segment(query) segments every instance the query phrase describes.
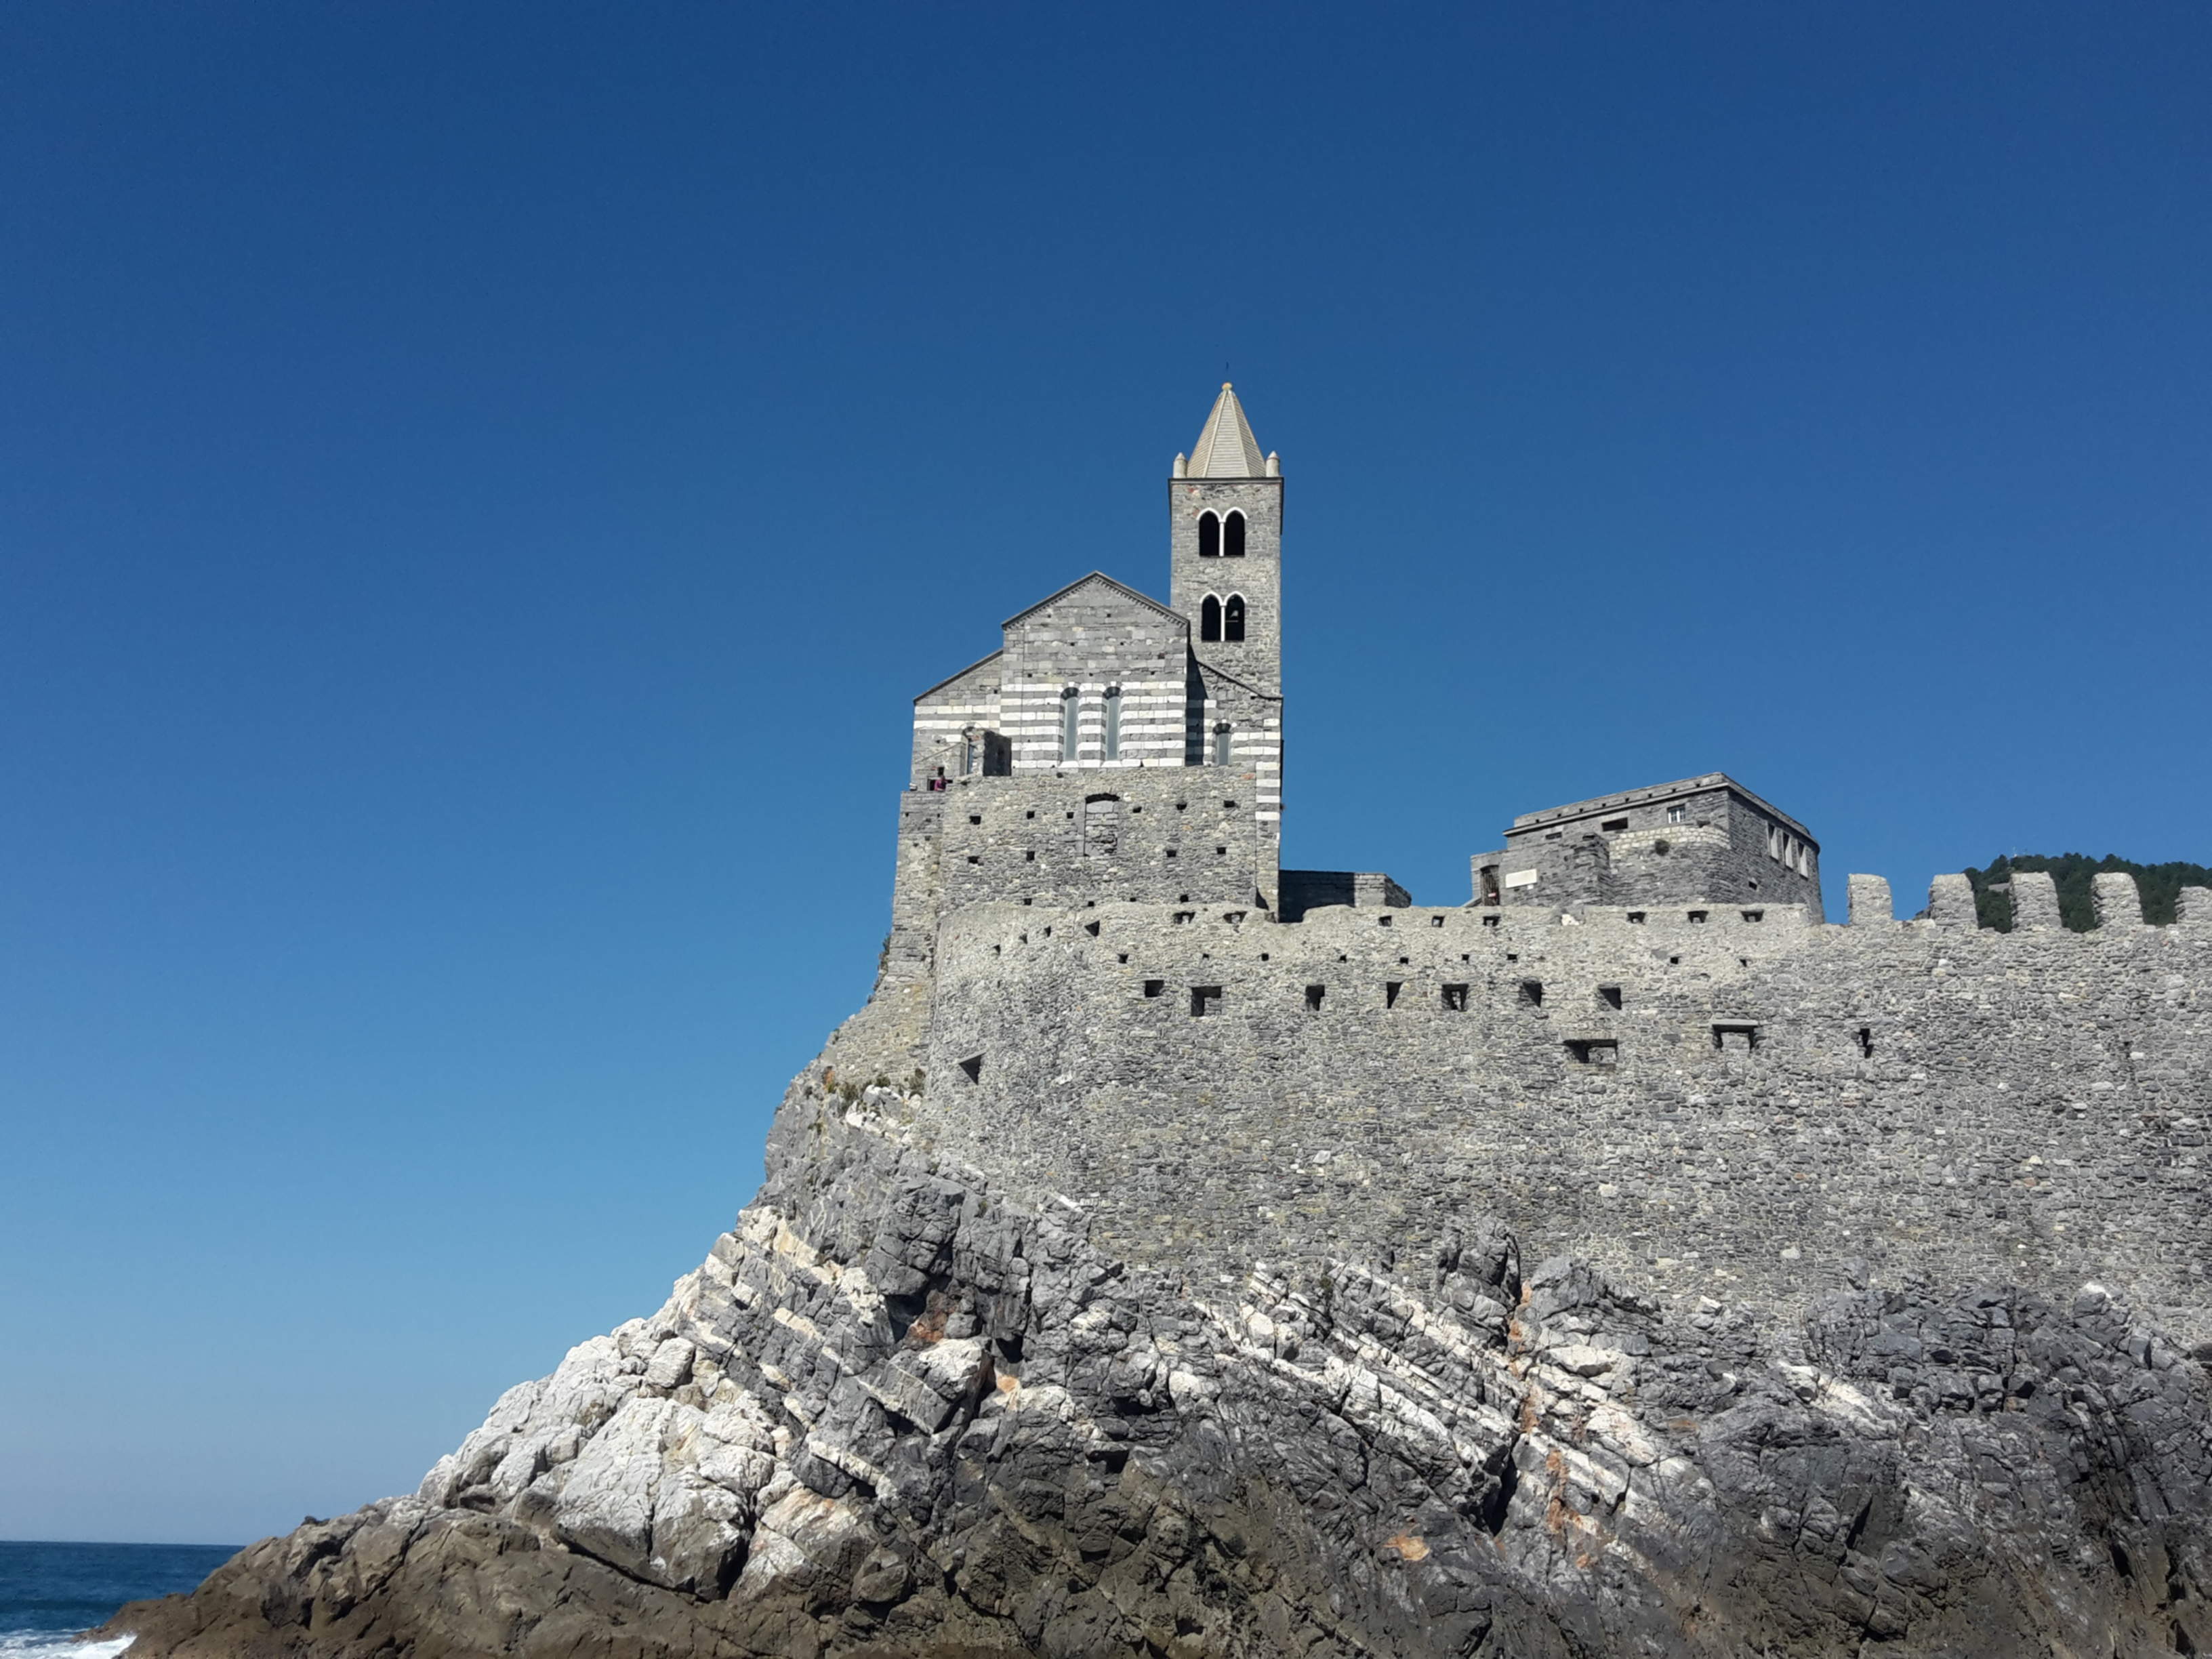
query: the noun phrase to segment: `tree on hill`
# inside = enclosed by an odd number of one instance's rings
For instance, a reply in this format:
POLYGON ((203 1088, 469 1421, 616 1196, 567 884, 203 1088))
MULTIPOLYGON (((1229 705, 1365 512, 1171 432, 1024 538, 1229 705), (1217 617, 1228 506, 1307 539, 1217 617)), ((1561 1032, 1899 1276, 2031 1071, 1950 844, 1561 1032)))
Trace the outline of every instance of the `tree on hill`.
POLYGON ((2179 861, 2148 866, 2109 854, 2100 860, 2079 853, 2053 856, 2025 854, 1997 857, 1985 869, 1966 871, 1976 896, 1978 921, 1981 926, 2008 933, 2013 927, 2010 883, 2014 872, 2046 872, 2051 875, 2057 890, 2062 922, 2069 930, 2087 933, 2096 927, 2091 878, 2100 873, 2124 872, 2135 877, 2142 896, 2146 922, 2165 926, 2175 921, 2179 890, 2185 886, 2212 886, 2212 867, 2179 861))

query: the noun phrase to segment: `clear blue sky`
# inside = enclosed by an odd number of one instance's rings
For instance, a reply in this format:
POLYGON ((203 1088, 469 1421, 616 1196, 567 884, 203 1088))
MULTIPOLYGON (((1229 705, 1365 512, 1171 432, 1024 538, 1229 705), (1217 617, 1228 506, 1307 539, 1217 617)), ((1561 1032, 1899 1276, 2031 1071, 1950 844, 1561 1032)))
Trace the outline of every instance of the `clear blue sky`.
POLYGON ((2012 848, 2212 860, 2206 732, 2212 507, 2212 15, 2198 3, 1346 8, 128 6, 18 1, 0 23, 0 1536, 236 1541, 410 1486, 507 1386, 660 1297, 750 1195, 781 1086, 865 993, 884 931, 908 698, 994 647, 1000 619, 1091 568, 1165 591, 1165 477, 1229 367, 1288 481, 1289 860, 1393 872, 1424 901, 1453 902, 1512 812, 1724 768, 1811 824, 1830 872, 1887 873, 1911 910, 1929 878, 2012 848))

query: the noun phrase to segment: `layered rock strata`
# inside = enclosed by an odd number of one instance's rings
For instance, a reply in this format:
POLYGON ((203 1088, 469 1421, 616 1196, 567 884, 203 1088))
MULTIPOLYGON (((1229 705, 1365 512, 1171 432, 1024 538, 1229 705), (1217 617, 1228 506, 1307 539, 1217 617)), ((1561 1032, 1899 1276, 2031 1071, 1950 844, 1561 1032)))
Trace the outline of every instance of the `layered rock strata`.
POLYGON ((1384 1258, 1182 1277, 1175 1262, 1109 1256, 1073 1200, 1003 1188, 933 1150, 923 1098, 890 1085, 853 1091, 817 1064, 786 1098, 761 1194, 658 1313, 577 1346, 550 1376, 514 1388, 416 1492, 249 1547, 190 1596, 127 1607, 110 1629, 137 1634, 134 1659, 179 1656, 1218 1656, 2129 1654, 2212 1650, 2212 1354, 2185 1354, 2094 1285, 2061 1304, 2014 1287, 1909 1283, 1834 1290, 1790 1323, 1706 1298, 1662 1308, 1565 1256, 1523 1263, 1522 1241, 1480 1217, 1435 1214, 1384 1258))

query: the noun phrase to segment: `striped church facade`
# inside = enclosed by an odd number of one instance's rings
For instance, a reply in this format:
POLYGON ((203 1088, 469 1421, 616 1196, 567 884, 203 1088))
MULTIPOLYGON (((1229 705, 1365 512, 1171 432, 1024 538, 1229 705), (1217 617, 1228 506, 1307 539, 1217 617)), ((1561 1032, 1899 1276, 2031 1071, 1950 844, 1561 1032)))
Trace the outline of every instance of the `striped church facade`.
POLYGON ((1232 902, 1274 908, 1282 791, 1281 574, 1282 478, 1278 457, 1261 453, 1232 387, 1224 385, 1193 451, 1175 457, 1170 481, 1170 599, 1165 604, 1099 571, 1080 577, 1002 623, 1000 647, 915 699, 911 777, 901 827, 902 926, 926 927, 944 903, 988 897, 1062 901, 1092 891, 1115 898, 1232 902))

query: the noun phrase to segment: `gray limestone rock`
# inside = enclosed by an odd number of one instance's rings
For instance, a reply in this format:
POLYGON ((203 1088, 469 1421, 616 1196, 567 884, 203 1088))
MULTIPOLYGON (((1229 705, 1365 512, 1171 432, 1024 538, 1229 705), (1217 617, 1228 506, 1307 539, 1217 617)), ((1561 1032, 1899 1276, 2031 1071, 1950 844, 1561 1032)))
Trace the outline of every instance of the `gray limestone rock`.
POLYGON ((418 1493, 252 1547, 191 1595, 125 1609, 139 1656, 474 1654, 1343 1656, 1778 1655, 2163 1651, 2212 1640, 2212 1395, 2203 1367, 2096 1285, 2063 1305, 2004 1286, 1873 1285, 1822 1293, 1793 1329, 1709 1297, 1666 1309, 1567 1255, 1521 1274, 1519 1243, 1495 1224, 1462 1217, 1427 1256, 1273 1268, 1198 1282, 1102 1253, 1066 1203, 1034 1204, 933 1154, 913 1125, 919 1101, 884 1088, 848 1103, 810 1073, 784 1106, 763 1194, 656 1316, 575 1348, 550 1377, 512 1389, 418 1493))

